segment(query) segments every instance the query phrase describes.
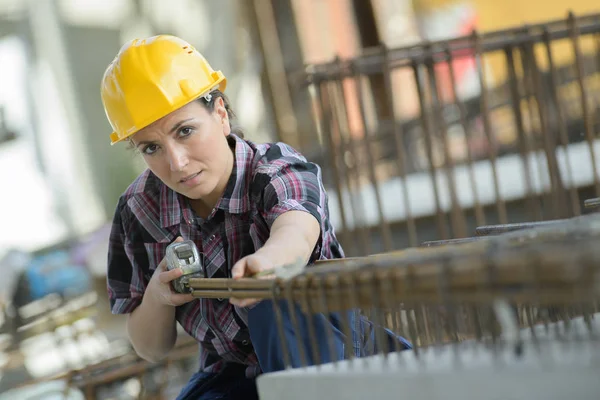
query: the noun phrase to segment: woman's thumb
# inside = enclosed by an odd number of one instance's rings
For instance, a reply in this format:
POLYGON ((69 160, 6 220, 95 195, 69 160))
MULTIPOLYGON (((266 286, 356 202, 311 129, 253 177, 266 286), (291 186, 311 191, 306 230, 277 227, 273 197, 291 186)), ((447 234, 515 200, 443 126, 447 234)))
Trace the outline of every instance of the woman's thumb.
POLYGON ((242 258, 242 259, 235 263, 232 269, 232 278, 235 279, 241 278, 243 277, 245 273, 246 263, 247 259, 246 258, 242 258))

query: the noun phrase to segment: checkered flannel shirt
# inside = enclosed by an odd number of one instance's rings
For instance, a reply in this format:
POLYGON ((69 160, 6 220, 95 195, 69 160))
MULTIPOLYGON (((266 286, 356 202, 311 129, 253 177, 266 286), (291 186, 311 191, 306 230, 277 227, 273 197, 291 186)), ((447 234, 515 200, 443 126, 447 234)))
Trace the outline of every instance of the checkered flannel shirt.
MULTIPOLYGON (((288 145, 282 143, 266 144, 255 144, 231 134, 228 140, 235 154, 234 168, 224 194, 206 221, 196 215, 184 197, 169 188, 148 170, 142 173, 121 196, 115 211, 109 245, 107 284, 111 310, 113 314, 131 313, 141 302, 149 280, 160 261, 164 258, 166 248, 177 236, 194 241, 205 258, 205 269, 208 277, 229 278, 235 262, 259 249, 267 241, 272 224, 279 215, 291 210, 300 210, 312 214, 320 223, 321 234, 310 261, 343 257, 343 251, 329 222, 327 196, 322 183, 321 170, 288 145)), ((247 364, 247 375, 256 375, 259 371, 257 359, 251 343, 247 326, 247 309, 231 305, 227 300, 211 299, 198 299, 176 308, 176 318, 186 332, 200 342, 200 371, 217 372, 227 363, 247 364)))

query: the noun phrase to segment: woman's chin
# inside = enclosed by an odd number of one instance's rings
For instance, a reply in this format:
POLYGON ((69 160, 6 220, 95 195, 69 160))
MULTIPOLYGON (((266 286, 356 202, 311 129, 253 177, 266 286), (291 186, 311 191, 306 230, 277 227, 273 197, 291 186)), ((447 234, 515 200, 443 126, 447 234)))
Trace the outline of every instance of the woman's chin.
POLYGON ((209 185, 203 183, 191 188, 180 188, 179 192, 183 195, 192 200, 200 200, 209 196, 212 191, 206 189, 210 189, 209 185))

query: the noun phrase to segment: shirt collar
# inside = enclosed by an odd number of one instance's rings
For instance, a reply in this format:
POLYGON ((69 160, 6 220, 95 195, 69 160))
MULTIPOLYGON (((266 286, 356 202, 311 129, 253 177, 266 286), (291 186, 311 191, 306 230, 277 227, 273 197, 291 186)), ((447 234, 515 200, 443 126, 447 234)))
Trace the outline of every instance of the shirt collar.
MULTIPOLYGON (((244 140, 234 134, 230 134, 227 141, 234 150, 234 163, 231 175, 221 199, 217 203, 215 209, 219 209, 234 214, 238 214, 250 211, 249 187, 251 180, 254 152, 251 146, 244 140)), ((179 224, 183 221, 190 223, 194 222, 195 215, 185 196, 178 193, 171 189, 166 185, 162 183, 160 194, 160 223, 163 228, 179 224)))
POLYGON ((185 197, 171 189, 163 183, 161 186, 160 195, 160 223, 162 228, 170 227, 181 223, 185 220, 189 225, 193 220, 193 212, 185 197))
POLYGON ((231 175, 222 197, 217 203, 216 208, 220 209, 233 214, 237 214, 246 212, 250 210, 249 192, 250 188, 251 178, 253 170, 252 165, 254 157, 254 152, 251 146, 244 140, 234 134, 230 134, 228 140, 230 144, 234 149, 234 163, 231 175))

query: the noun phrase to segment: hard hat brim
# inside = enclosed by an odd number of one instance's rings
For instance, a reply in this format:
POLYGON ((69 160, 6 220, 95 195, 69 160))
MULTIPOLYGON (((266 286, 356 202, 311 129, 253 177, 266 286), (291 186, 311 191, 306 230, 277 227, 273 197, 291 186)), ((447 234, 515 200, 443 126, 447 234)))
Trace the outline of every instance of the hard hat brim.
POLYGON ((216 85, 207 90, 205 90, 198 94, 196 94, 189 99, 184 100, 179 103, 174 104, 172 110, 165 114, 158 115, 151 118, 143 123, 134 131, 119 138, 118 132, 114 131, 110 134, 111 146, 121 142, 128 138, 130 138, 138 132, 146 127, 186 105, 202 97, 218 88, 222 92, 226 90, 227 81, 224 75, 220 71, 216 71, 220 76, 216 83, 216 85))

